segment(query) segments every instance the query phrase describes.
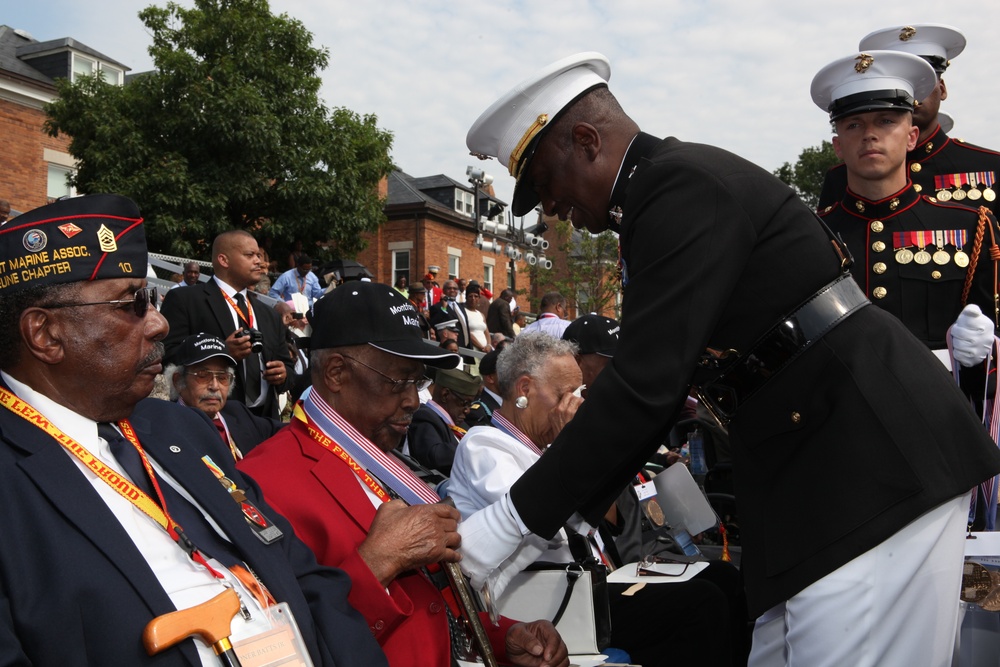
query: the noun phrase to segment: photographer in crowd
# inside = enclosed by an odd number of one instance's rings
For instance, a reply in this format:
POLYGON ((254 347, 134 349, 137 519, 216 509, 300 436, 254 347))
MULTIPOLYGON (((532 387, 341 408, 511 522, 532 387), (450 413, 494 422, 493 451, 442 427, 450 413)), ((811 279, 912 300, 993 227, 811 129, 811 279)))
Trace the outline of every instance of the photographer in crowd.
POLYGON ((235 386, 229 399, 244 402, 251 411, 259 416, 279 418, 278 394, 287 390, 293 362, 287 348, 280 318, 273 309, 255 302, 257 297, 252 290, 265 271, 258 244, 252 235, 242 230, 232 230, 220 234, 213 242, 212 250, 213 280, 181 290, 171 290, 160 309, 170 325, 170 331, 164 341, 167 361, 172 362, 180 344, 187 336, 197 333, 208 333, 224 339, 229 354, 237 361, 235 386))

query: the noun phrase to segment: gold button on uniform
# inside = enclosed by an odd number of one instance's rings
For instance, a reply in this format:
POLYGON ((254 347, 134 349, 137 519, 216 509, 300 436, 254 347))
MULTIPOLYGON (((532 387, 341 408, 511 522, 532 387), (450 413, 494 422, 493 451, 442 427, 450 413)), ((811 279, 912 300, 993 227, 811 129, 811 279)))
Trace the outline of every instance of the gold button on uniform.
POLYGON ((886 247, 885 243, 881 241, 877 241, 871 245, 874 252, 879 253, 883 252, 886 247))
POLYGON ((878 262, 873 265, 873 271, 877 274, 882 274, 886 272, 887 266, 884 262, 878 262))
POLYGON ((934 270, 936 271, 932 271, 931 277, 936 280, 941 279, 942 275, 940 271, 934 270))
POLYGON ((922 167, 920 163, 913 163, 910 165, 910 169, 913 173, 917 173, 921 171, 922 167))
POLYGON ((883 223, 879 220, 875 220, 871 222, 871 230, 876 233, 881 233, 884 229, 883 223))
POLYGON ((878 299, 884 298, 887 294, 887 288, 880 286, 873 289, 873 296, 878 299))
POLYGON ((798 412, 792 412, 791 415, 791 419, 792 423, 797 424, 801 422, 802 418, 800 413, 798 412))
POLYGON ((919 184, 913 184, 913 187, 916 192, 919 193, 922 191, 922 186, 919 184))

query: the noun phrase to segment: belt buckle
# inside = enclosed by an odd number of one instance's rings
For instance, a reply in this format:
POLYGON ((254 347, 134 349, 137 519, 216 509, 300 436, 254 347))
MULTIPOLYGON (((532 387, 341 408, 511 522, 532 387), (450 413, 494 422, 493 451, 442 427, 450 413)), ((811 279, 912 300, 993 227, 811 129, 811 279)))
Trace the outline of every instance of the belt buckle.
POLYGON ((728 425, 735 411, 735 406, 736 400, 735 391, 713 383, 709 383, 704 387, 696 387, 696 393, 697 397, 701 404, 705 406, 709 413, 717 423, 717 425, 725 429, 728 425), (710 388, 721 393, 727 394, 734 406, 732 410, 728 411, 722 408, 715 398, 710 396, 707 392, 710 388))

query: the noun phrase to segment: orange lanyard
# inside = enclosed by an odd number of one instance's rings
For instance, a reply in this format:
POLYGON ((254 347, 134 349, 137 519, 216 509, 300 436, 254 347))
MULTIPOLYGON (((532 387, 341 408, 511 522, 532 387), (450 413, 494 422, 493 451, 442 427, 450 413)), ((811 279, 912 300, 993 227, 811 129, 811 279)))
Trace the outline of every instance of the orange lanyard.
POLYGON ((311 438, 344 461, 355 474, 382 502, 387 502, 393 498, 383 489, 376 479, 369 474, 366 469, 355 462, 348 452, 326 435, 312 423, 297 403, 292 415, 304 423, 311 438))
POLYGON ((41 429, 52 437, 85 466, 96 474, 98 478, 134 506, 159 524, 168 534, 194 561, 203 566, 216 578, 224 579, 223 575, 210 566, 205 558, 184 534, 182 527, 173 520, 167 511, 158 480, 129 422, 125 419, 117 423, 126 438, 137 450, 159 500, 159 504, 128 479, 106 465, 72 437, 66 434, 30 405, 0 386, 0 404, 15 414, 41 429))
POLYGON ((236 313, 237 315, 249 328, 253 329, 253 318, 254 320, 253 309, 248 298, 246 298, 247 309, 249 316, 249 320, 245 317, 233 299, 224 291, 220 287, 223 297, 236 313))

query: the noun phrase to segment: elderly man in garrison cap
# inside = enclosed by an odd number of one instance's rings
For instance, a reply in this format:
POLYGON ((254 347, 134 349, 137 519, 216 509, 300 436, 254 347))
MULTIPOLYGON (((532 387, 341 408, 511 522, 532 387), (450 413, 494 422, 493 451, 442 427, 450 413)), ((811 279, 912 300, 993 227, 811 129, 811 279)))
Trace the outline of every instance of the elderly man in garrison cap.
MULTIPOLYGON (((1000 172, 1000 153, 948 136, 945 114, 939 111, 941 104, 949 95, 943 76, 953 60, 966 48, 966 38, 958 28, 940 24, 911 24, 894 26, 874 31, 860 40, 858 50, 867 54, 874 50, 896 51, 919 56, 933 68, 937 76, 932 89, 913 106, 913 125, 920 131, 916 143, 908 152, 906 158, 908 173, 917 192, 944 201, 950 201, 974 208, 985 206, 997 215, 1000 204, 994 184, 1000 172)), ((840 200, 848 186, 846 165, 842 163, 831 168, 826 174, 818 206, 820 212, 840 200)))
MULTIPOLYGON (((394 455, 419 404, 418 390, 428 385, 424 365, 440 369, 454 368, 459 358, 422 338, 414 307, 389 285, 359 282, 346 284, 317 302, 312 319, 312 389, 296 408, 291 426, 258 447, 237 465, 262 483, 269 500, 290 519, 298 535, 313 548, 319 562, 344 568, 354 581, 349 600, 363 613, 393 667, 449 667, 455 634, 463 631, 449 622, 450 608, 424 570, 427 565, 458 560, 457 509, 439 503, 439 496, 394 455)), ((483 623, 501 662, 506 658, 518 665, 568 665, 565 648, 550 622, 515 624, 503 618, 498 628, 487 620, 483 623)))
POLYGON ((422 465, 449 475, 458 443, 467 430, 465 419, 481 390, 482 384, 481 378, 459 369, 442 369, 435 372, 430 401, 420 406, 415 412, 407 434, 407 452, 422 465))
POLYGON ((294 616, 313 664, 363 666, 386 663, 362 619, 345 601, 351 584, 342 571, 319 568, 306 546, 296 539, 288 523, 265 505, 255 484, 235 470, 231 454, 199 412, 147 397, 161 368, 166 321, 152 306, 156 291, 146 287, 147 254, 142 219, 133 201, 110 194, 67 199, 23 214, 0 233, 0 310, 3 314, 0 352, 0 507, 4 507, 4 538, 0 546, 3 615, 0 625, 0 661, 5 664, 218 665, 213 649, 200 640, 186 639, 152 658, 143 647, 143 630, 155 617, 200 605, 229 589, 237 592, 245 613, 234 616, 230 629, 239 654, 246 651, 239 642, 274 630, 268 608, 279 603, 294 616))
POLYGON ((536 206, 595 234, 609 228, 620 233, 623 300, 620 341, 615 357, 588 390, 587 400, 549 448, 500 501, 461 522, 463 566, 477 585, 505 586, 511 568, 500 566, 530 532, 549 538, 568 521, 597 524, 618 493, 657 449, 694 385, 719 418, 728 422, 734 457, 743 542, 742 564, 751 614, 786 620, 790 626, 780 643, 799 665, 926 662, 942 632, 954 631, 969 489, 1000 470, 1000 454, 964 397, 930 351, 894 316, 872 306, 849 274, 849 255, 790 189, 764 170, 722 149, 644 134, 609 91, 610 64, 602 54, 584 53, 556 62, 522 82, 490 107, 472 126, 466 141, 474 154, 500 159, 516 180, 511 210, 520 216, 536 206), (888 598, 871 582, 891 567, 880 555, 888 551, 947 565, 943 571, 912 569, 913 580, 888 598), (880 621, 883 606, 939 608, 945 628, 925 623, 890 628, 880 621), (842 566, 864 561, 869 577, 836 593, 842 566), (877 657, 872 650, 905 631, 907 635, 877 657), (819 600, 816 583, 831 596, 819 600))
POLYGON ((171 399, 202 412, 210 419, 235 460, 239 460, 255 446, 285 426, 282 421, 256 416, 243 403, 227 400, 235 381, 235 371, 236 361, 229 355, 224 341, 209 334, 202 333, 190 336, 183 340, 176 356, 177 363, 168 366, 164 373, 171 388, 171 399))

